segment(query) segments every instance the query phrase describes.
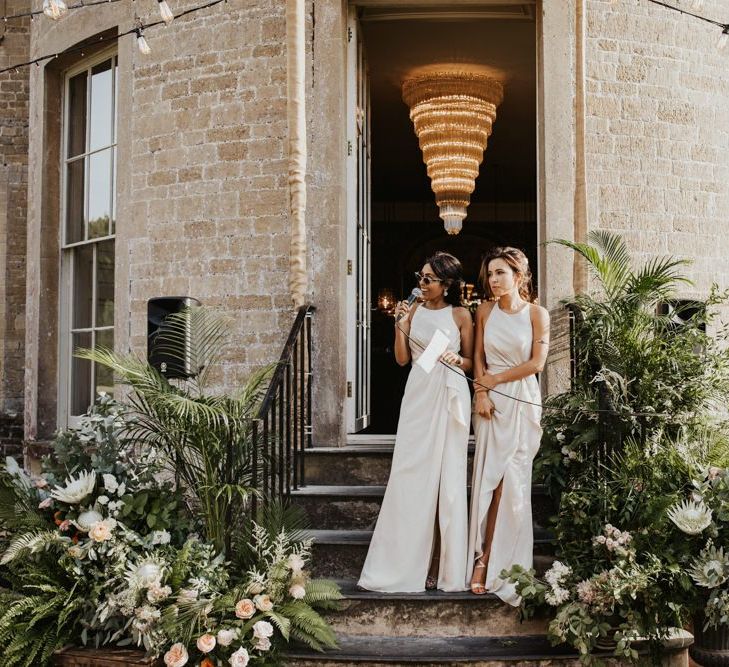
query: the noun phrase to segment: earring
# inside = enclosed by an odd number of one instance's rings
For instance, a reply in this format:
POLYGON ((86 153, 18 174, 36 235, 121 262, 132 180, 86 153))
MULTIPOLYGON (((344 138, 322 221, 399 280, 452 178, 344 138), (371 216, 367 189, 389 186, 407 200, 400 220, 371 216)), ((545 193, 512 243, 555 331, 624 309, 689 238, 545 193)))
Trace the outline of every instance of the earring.
POLYGON ((447 288, 444 292, 444 296, 448 296, 448 290, 447 288))

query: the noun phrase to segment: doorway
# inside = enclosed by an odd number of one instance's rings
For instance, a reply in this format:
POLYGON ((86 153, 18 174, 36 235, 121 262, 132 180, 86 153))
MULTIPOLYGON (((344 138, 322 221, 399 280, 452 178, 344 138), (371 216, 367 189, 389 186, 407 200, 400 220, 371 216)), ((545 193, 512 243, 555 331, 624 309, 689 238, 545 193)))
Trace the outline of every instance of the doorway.
POLYGON ((358 299, 369 303, 356 320, 367 335, 358 337, 357 362, 368 382, 358 385, 360 406, 367 404, 367 419, 349 420, 348 432, 391 434, 396 431, 400 404, 409 369, 399 367, 393 359, 392 301, 406 297, 415 285, 413 273, 421 268, 424 259, 437 250, 449 251, 462 261, 469 297, 478 300, 477 278, 483 254, 495 245, 512 245, 525 250, 538 284, 537 165, 537 37, 532 4, 470 6, 469 11, 360 8, 354 18, 366 61, 360 61, 359 87, 364 73, 367 96, 367 144, 368 178, 359 185, 360 198, 369 201, 367 224, 348 225, 360 233, 367 227, 366 254, 356 254, 355 269, 366 283, 357 288, 358 299), (442 224, 407 107, 401 97, 401 82, 412 69, 442 63, 472 64, 489 67, 504 86, 504 94, 460 234, 449 237, 442 224))

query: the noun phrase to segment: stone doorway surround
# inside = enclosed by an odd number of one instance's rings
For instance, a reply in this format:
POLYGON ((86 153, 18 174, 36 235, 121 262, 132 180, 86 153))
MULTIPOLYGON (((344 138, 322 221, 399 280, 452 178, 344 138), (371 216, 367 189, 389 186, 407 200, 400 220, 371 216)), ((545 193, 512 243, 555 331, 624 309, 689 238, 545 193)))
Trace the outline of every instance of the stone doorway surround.
MULTIPOLYGON (((346 257, 346 88, 347 0, 317 0, 312 9, 312 33, 309 44, 311 61, 307 100, 310 147, 307 223, 312 239, 313 302, 317 305, 314 362, 317 377, 314 392, 314 435, 316 444, 338 446, 346 442, 346 427, 343 416, 346 387, 346 257)), ((537 168, 538 243, 551 238, 575 239, 576 142, 576 60, 578 5, 585 0, 538 0, 534 3, 510 1, 464 0, 458 3, 460 8, 487 9, 489 5, 533 5, 537 38, 537 168)), ((559 310, 559 301, 573 292, 573 260, 565 249, 550 245, 541 245, 539 251, 540 279, 539 290, 543 305, 555 313, 559 310)), ((543 382, 546 392, 564 385, 569 371, 568 347, 560 318, 554 317, 552 354, 543 382)), ((351 3, 364 8, 447 8, 449 3, 432 0, 361 0, 351 3)))

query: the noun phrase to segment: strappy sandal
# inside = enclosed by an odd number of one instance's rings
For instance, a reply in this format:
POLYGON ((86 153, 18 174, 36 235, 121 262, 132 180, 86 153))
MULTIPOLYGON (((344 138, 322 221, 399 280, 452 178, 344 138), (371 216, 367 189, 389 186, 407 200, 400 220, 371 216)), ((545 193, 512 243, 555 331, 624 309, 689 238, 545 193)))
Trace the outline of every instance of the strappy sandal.
MULTIPOLYGON (((472 582, 470 585, 471 592, 476 595, 483 595, 487 593, 487 590, 485 584, 472 582)), ((474 571, 487 568, 487 563, 483 561, 483 557, 478 557, 475 562, 474 571)))
MULTIPOLYGON (((429 591, 437 589, 438 578, 437 574, 435 575, 428 575, 426 578, 425 589, 429 591)), ((439 562, 440 558, 434 558, 431 562, 439 562)))

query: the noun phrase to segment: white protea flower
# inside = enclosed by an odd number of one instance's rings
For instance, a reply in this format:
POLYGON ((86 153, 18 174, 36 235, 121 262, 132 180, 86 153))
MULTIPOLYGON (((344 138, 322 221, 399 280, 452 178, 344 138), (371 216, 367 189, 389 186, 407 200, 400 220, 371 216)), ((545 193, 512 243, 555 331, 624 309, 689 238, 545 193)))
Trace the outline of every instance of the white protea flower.
POLYGON ((51 496, 58 501, 72 505, 80 503, 85 498, 92 493, 96 484, 96 474, 93 472, 81 472, 76 479, 70 475, 66 480, 66 488, 56 487, 51 491, 51 496))
POLYGON ((696 535, 700 533, 709 526, 712 520, 712 510, 705 505, 703 501, 685 500, 683 503, 675 505, 669 509, 668 514, 669 519, 682 531, 691 535, 696 535))
POLYGON ((91 510, 80 513, 76 520, 76 524, 79 529, 85 532, 89 532, 93 525, 103 520, 103 516, 99 513, 92 510, 91 510))
POLYGON ((155 585, 159 585, 163 574, 163 570, 161 564, 152 559, 147 559, 142 561, 135 565, 130 566, 127 576, 129 583, 138 588, 145 588, 155 585))
POLYGON ((717 548, 711 545, 701 551, 699 556, 693 561, 692 566, 689 572, 691 576, 698 585, 708 588, 715 588, 721 585, 729 579, 729 554, 724 553, 723 547, 717 548))

